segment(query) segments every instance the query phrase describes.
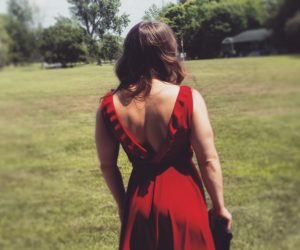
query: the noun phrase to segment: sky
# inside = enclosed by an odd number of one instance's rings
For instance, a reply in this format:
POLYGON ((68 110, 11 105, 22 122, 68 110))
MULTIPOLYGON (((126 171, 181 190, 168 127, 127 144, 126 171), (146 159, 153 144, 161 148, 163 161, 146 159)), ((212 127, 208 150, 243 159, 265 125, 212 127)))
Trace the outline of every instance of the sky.
MULTIPOLYGON (((176 0, 121 0, 120 14, 123 13, 129 14, 130 23, 121 36, 126 36, 127 33, 133 25, 140 21, 143 16, 145 11, 153 4, 155 4, 160 7, 168 2, 176 2, 176 0)), ((43 26, 43 27, 47 27, 55 23, 55 17, 61 15, 66 17, 70 17, 69 6, 66 0, 29 0, 34 3, 39 7, 40 11, 39 18, 43 26)), ((7 0, 0 0, 0 13, 6 13, 6 4, 7 0)))

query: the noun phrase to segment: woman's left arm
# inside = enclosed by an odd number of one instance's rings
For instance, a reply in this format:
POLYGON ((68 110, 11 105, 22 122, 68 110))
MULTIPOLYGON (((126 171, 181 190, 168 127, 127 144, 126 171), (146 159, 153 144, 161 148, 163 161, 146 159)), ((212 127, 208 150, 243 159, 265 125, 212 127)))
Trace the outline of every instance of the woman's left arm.
POLYGON ((98 157, 101 171, 106 182, 118 206, 120 216, 122 221, 122 217, 125 194, 125 190, 121 174, 117 164, 118 155, 119 151, 119 143, 116 139, 111 136, 106 127, 102 117, 101 110, 101 103, 96 113, 95 132, 95 140, 97 152, 98 157))

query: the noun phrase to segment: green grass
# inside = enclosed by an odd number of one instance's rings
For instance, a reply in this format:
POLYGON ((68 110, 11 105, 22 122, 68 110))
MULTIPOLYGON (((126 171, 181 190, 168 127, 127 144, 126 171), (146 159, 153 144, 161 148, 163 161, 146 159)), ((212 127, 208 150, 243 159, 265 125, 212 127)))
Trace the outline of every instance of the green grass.
MULTIPOLYGON (((99 170, 94 141, 95 113, 99 103, 99 97, 116 85, 117 81, 113 74, 113 68, 110 64, 102 67, 91 65, 65 69, 43 70, 37 65, 19 68, 6 68, 0 74, 0 249, 117 249, 120 226, 116 206, 99 170)), ((300 153, 300 56, 273 56, 263 57, 207 60, 186 62, 189 76, 184 83, 198 89, 206 100, 215 134, 215 138, 223 169, 225 188, 225 201, 233 216, 233 250, 261 250, 298 249, 300 242, 300 153)), ((131 169, 123 150, 119 162, 126 186, 131 169)))

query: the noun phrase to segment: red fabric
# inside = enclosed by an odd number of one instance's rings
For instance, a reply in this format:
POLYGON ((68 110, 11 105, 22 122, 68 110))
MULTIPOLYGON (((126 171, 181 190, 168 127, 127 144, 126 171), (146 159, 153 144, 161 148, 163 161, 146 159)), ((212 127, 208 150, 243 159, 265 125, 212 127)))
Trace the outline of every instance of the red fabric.
POLYGON ((149 147, 140 145, 130 133, 122 124, 115 109, 112 98, 112 92, 107 93, 101 104, 103 118, 110 132, 121 144, 132 164, 132 170, 129 180, 126 195, 124 217, 124 222, 121 226, 119 241, 119 250, 214 250, 214 245, 208 221, 208 214, 201 177, 192 160, 193 152, 189 139, 193 105, 191 87, 181 84, 168 127, 168 134, 164 145, 157 154, 149 147))

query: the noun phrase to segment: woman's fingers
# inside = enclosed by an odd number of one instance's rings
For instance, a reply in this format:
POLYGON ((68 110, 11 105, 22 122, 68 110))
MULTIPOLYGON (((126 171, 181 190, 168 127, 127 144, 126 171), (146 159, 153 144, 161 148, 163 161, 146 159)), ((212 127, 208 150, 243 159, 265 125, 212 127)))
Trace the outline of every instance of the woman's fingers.
POLYGON ((225 208, 215 210, 214 212, 214 216, 215 218, 219 217, 224 218, 227 222, 227 229, 230 230, 231 230, 232 226, 232 216, 228 210, 224 207, 225 208))

